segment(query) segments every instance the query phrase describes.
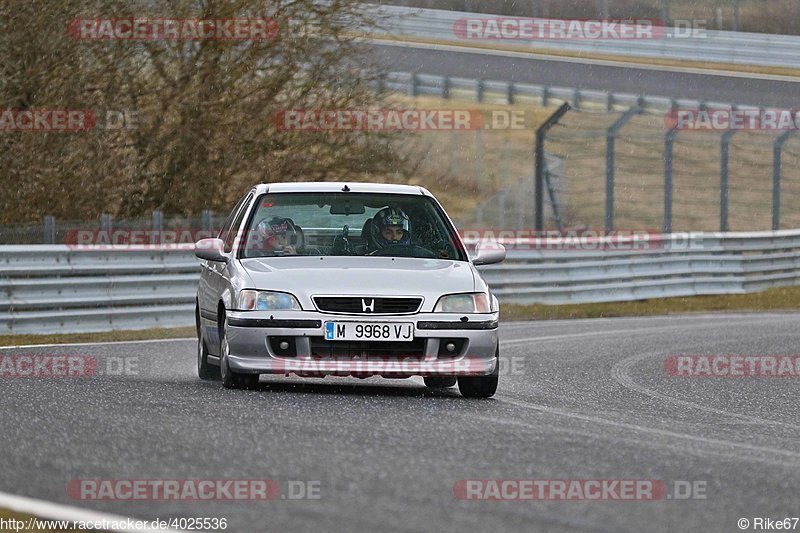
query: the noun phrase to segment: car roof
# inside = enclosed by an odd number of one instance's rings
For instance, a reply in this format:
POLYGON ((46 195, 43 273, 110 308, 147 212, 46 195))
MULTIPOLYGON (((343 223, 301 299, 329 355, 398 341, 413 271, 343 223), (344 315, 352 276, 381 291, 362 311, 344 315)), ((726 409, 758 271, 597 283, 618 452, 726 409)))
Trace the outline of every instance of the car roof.
POLYGON ((260 184, 255 187, 257 194, 266 193, 314 192, 323 193, 342 192, 346 186, 352 193, 373 193, 419 195, 432 196, 425 188, 418 186, 396 184, 351 182, 285 182, 281 183, 260 184))

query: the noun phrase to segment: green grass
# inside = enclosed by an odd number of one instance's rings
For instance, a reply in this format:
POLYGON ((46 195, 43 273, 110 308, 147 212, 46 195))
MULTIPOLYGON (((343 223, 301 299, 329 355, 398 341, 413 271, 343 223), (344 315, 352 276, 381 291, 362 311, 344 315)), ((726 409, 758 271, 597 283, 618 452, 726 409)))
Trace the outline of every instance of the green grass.
POLYGON ((516 320, 589 318, 662 315, 709 312, 756 312, 778 310, 800 310, 800 287, 783 287, 755 293, 735 295, 717 295, 667 298, 627 302, 615 302, 584 304, 550 305, 537 304, 531 305, 501 305, 501 319, 511 321, 516 320))
POLYGON ((38 335, 34 334, 16 335, 0 335, 0 346, 30 345, 37 344, 62 344, 92 342, 107 342, 126 341, 196 337, 195 327, 184 327, 182 328, 167 328, 140 330, 123 330, 94 333, 56 334, 38 335))

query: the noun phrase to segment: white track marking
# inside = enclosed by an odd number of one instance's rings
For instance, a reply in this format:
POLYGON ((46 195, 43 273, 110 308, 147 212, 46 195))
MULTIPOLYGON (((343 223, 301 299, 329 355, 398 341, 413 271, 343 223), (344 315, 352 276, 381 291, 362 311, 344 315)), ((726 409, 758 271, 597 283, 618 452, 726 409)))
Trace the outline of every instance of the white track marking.
MULTIPOLYGON (((611 420, 605 418, 577 413, 512 398, 503 394, 497 394, 499 401, 527 409, 531 409, 554 416, 573 419, 603 425, 656 437, 675 439, 703 445, 702 451, 741 459, 745 458, 757 462, 765 462, 787 466, 800 467, 800 453, 755 445, 693 435, 611 420), (710 447, 718 448, 711 451, 710 447), (730 452, 739 452, 734 455, 730 452)), ((650 439, 639 443, 654 446, 662 443, 650 439)), ((606 435, 611 439, 615 435, 606 435)))
POLYGON ((800 426, 773 420, 735 413, 675 398, 644 387, 633 380, 629 373, 634 365, 644 360, 663 354, 653 353, 647 353, 629 357, 618 362, 612 367, 612 375, 616 381, 625 387, 649 397, 682 406, 720 415, 730 419, 734 419, 751 424, 777 426, 800 430, 800 426))

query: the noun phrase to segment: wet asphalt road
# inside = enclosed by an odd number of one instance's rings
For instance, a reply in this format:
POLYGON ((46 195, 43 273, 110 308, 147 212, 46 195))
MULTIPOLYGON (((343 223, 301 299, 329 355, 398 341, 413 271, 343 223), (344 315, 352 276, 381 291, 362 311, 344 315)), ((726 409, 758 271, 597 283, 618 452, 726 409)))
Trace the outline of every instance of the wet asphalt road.
POLYGON ((431 392, 418 380, 301 379, 263 376, 257 391, 230 391, 195 377, 195 345, 187 340, 0 350, 0 354, 63 354, 96 356, 103 376, 88 378, 0 378, 3 410, 0 491, 141 518, 227 517, 230 531, 705 531, 736 531, 739 517, 800 517, 800 426, 797 378, 680 378, 666 374, 663 359, 674 354, 798 354, 800 314, 733 315, 511 323, 501 326, 503 373, 498 394, 491 400, 463 400, 455 389, 431 392), (290 481, 319 481, 319 499, 230 502, 82 501, 69 498, 65 487, 75 479, 265 479, 277 480, 285 497, 290 481), (704 483, 706 499, 643 501, 463 501, 454 497, 453 485, 462 479, 662 479, 671 493, 675 480, 704 483), (120 373, 120 361, 129 367, 120 373))

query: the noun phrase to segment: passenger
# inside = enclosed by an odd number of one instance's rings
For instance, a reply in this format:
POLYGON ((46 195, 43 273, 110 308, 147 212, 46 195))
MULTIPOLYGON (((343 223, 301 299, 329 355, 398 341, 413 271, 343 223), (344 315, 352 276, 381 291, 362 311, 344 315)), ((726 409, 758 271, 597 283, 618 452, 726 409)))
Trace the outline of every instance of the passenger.
POLYGON ((298 255, 298 232, 296 226, 290 218, 274 217, 270 220, 264 219, 256 226, 256 241, 260 246, 261 250, 268 255, 298 255))

